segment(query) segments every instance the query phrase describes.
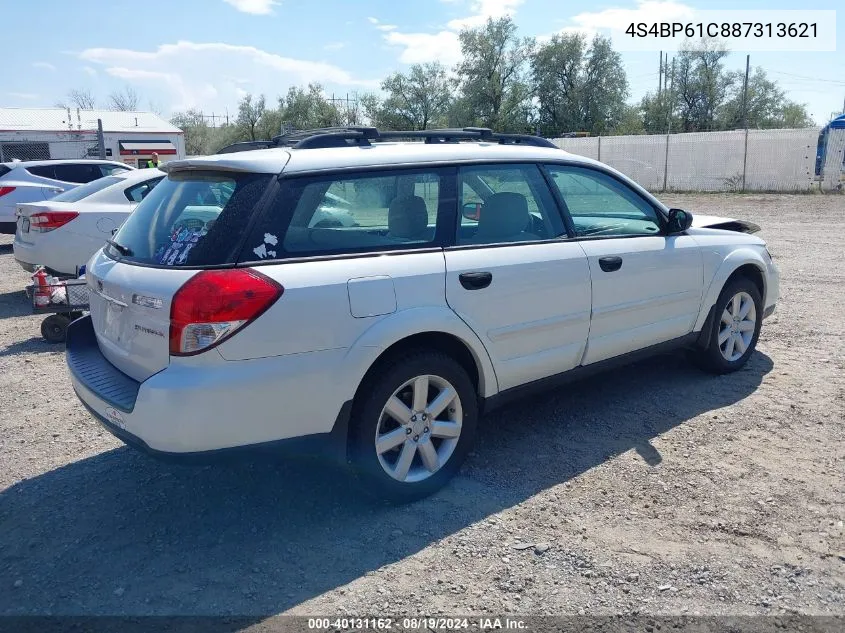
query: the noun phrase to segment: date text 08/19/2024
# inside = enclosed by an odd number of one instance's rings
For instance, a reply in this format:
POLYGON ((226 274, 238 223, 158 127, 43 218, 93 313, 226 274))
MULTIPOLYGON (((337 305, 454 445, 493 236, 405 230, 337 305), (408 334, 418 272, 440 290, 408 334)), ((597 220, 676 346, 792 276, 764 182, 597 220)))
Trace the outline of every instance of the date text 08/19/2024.
POLYGON ((308 630, 342 631, 347 630, 431 630, 478 630, 482 631, 505 630, 524 630, 528 627, 524 620, 513 618, 487 617, 471 618, 453 618, 405 617, 401 619, 388 617, 350 618, 308 618, 308 630))

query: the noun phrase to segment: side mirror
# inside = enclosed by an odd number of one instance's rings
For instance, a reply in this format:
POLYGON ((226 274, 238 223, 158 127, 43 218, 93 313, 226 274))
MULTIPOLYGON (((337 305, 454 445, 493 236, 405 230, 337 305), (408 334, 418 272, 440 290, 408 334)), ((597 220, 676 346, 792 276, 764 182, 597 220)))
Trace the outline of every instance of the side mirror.
POLYGON ((669 210, 668 224, 666 232, 670 235, 680 233, 682 233, 691 227, 693 218, 691 213, 681 209, 673 208, 669 210))
POLYGON ((481 211, 484 203, 478 202, 468 202, 463 205, 462 210, 462 217, 468 220, 477 221, 480 219, 481 211))

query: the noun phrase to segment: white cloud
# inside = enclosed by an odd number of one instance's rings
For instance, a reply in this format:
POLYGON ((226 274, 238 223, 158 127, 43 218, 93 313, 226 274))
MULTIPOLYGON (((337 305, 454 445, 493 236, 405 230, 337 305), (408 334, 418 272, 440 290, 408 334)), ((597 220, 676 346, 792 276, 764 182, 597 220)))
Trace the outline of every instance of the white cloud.
POLYGON ((450 31, 442 31, 438 33, 404 33, 393 31, 385 35, 385 41, 389 44, 403 47, 399 55, 399 61, 406 64, 424 63, 434 61, 438 61, 447 65, 452 65, 458 62, 461 57, 460 46, 457 33, 450 31))
POLYGON ((275 0, 223 0, 239 11, 250 14, 257 15, 267 15, 273 13, 273 6, 280 4, 275 0))
POLYGON ((398 27, 396 25, 388 24, 380 24, 376 26, 377 29, 383 31, 392 31, 397 29, 398 27))
POLYGON ((525 0, 474 0, 471 4, 473 14, 467 17, 450 21, 448 25, 451 30, 459 31, 465 28, 473 28, 484 25, 489 18, 496 19, 509 15, 515 14, 516 10, 525 0))
POLYGON ((36 68, 52 71, 56 71, 56 67, 52 64, 47 62, 41 61, 37 61, 32 64, 33 67, 36 68))
MULTIPOLYGON (((647 23, 681 21, 689 21, 693 19, 696 12, 695 8, 673 0, 637 0, 635 8, 612 7, 592 12, 588 11, 577 14, 567 21, 573 23, 557 30, 554 34, 576 33, 585 34, 589 40, 600 34, 615 38, 621 36, 631 23, 643 22, 647 23)), ((544 43, 550 40, 553 34, 547 34, 536 37, 538 42, 544 43)), ((627 42, 626 38, 620 37, 620 41, 627 42)))
POLYGON ((200 43, 181 41, 174 44, 165 44, 152 51, 125 49, 91 48, 78 54, 82 60, 102 66, 107 74, 137 84, 141 93, 146 85, 149 90, 164 91, 171 100, 171 109, 178 110, 193 107, 204 109, 221 108, 233 105, 239 96, 238 87, 248 84, 254 94, 265 94, 270 101, 286 91, 288 86, 318 82, 330 85, 376 88, 380 81, 357 78, 344 69, 326 62, 304 60, 281 56, 250 46, 233 45, 224 43, 200 43))
POLYGON ((35 100, 39 98, 39 95, 34 93, 13 92, 9 92, 6 94, 17 99, 28 100, 35 100))
POLYGON ((82 69, 85 73, 92 77, 97 77, 98 74, 96 70, 90 66, 84 66, 82 69))
MULTIPOLYGON (((406 33, 392 30, 384 34, 384 39, 389 44, 404 48, 399 55, 399 61, 408 64, 438 61, 446 65, 456 64, 461 57, 458 33, 465 28, 473 28, 484 25, 488 18, 496 19, 509 15, 513 15, 524 0, 471 0, 470 7, 472 12, 469 16, 449 21, 445 28, 435 33, 406 33)), ((455 2, 458 0, 441 0, 445 2, 455 2)), ((374 24, 379 24, 377 20, 374 24)))
POLYGON ((633 22, 664 22, 693 17, 695 9, 687 5, 670 0, 639 0, 635 9, 614 7, 595 12, 585 12, 575 15, 571 20, 578 27, 595 31, 601 29, 618 30, 623 31, 633 22))
POLYGON ((343 42, 331 42, 323 46, 324 50, 334 51, 343 49, 347 44, 343 42))
POLYGON ((375 24, 379 24, 379 20, 377 18, 373 17, 368 17, 367 19, 370 23, 375 24))

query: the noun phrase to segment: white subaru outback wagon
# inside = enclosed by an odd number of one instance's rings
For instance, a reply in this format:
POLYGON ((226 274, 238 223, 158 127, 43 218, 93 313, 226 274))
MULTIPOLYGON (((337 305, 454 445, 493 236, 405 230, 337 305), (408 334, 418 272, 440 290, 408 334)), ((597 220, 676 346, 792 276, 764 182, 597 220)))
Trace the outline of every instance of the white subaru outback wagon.
POLYGON ((66 358, 76 394, 98 421, 124 442, 157 456, 207 457, 242 449, 289 445, 302 452, 319 443, 335 449, 373 492, 398 500, 416 499, 437 490, 455 474, 471 447, 481 414, 512 397, 669 347, 684 346, 710 371, 729 372, 742 368, 755 348, 763 319, 775 310, 780 277, 762 239, 742 232, 695 227, 691 213, 667 208, 636 183, 603 164, 566 153, 542 138, 497 134, 481 129, 397 133, 360 128, 278 140, 278 147, 169 162, 166 179, 149 194, 111 240, 87 264, 91 313, 69 326, 66 358))

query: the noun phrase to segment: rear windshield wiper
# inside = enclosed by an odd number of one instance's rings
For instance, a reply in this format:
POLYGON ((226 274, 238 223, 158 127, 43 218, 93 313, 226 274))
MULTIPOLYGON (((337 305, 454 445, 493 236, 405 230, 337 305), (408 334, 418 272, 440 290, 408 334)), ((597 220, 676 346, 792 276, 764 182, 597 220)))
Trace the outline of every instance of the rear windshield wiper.
POLYGON ((129 248, 109 239, 107 243, 122 255, 125 256, 132 256, 133 254, 132 250, 129 248))

